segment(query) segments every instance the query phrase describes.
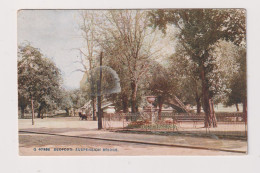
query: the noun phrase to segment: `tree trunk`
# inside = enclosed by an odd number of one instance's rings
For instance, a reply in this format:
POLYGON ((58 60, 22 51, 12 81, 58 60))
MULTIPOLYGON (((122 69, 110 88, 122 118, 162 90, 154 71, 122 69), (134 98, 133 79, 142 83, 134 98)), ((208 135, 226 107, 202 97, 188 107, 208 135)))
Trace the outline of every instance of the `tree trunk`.
POLYGON ((32 125, 34 125, 34 111, 33 98, 31 96, 31 100, 32 112, 32 125))
POLYGON ((41 104, 38 110, 37 118, 41 118, 42 105, 41 104))
POLYGON ((245 123, 247 123, 247 100, 246 98, 243 102, 243 111, 245 123))
POLYGON ((64 110, 66 111, 66 115, 69 116, 69 109, 67 108, 64 110))
POLYGON ((197 102, 197 114, 200 114, 201 112, 201 107, 200 98, 197 102))
POLYGON ((214 108, 214 104, 212 99, 209 100, 210 106, 210 115, 211 121, 213 125, 213 127, 217 127, 217 120, 215 114, 214 108))
POLYGON ((131 98, 131 111, 132 113, 136 113, 137 112, 136 109, 136 101, 137 89, 137 85, 135 81, 132 81, 131 84, 131 91, 132 89, 131 98))
POLYGON ((239 108, 238 103, 235 104, 237 111, 238 112, 239 112, 239 108))
POLYGON ((75 109, 74 107, 73 109, 72 113, 73 111, 73 116, 76 116, 75 109))
POLYGON ((41 115, 41 119, 45 118, 44 117, 44 113, 42 111, 41 115))
POLYGON ((20 106, 21 112, 21 117, 23 120, 25 112, 25 107, 24 106, 20 106))
POLYGON ((197 114, 200 114, 201 112, 201 98, 199 96, 197 92, 196 93, 196 98, 195 98, 197 106, 197 114))
POLYGON ((205 71, 204 66, 202 66, 201 71, 202 87, 203 103, 203 107, 205 114, 205 122, 204 126, 207 128, 213 127, 217 127, 217 123, 214 111, 214 105, 210 98, 209 93, 209 89, 207 81, 206 82, 205 71))
POLYGON ((127 95, 123 94, 122 99, 123 114, 124 113, 128 113, 128 99, 127 95))
POLYGON ((92 96, 92 101, 93 115, 93 120, 96 121, 97 120, 96 109, 96 97, 94 96, 92 96))

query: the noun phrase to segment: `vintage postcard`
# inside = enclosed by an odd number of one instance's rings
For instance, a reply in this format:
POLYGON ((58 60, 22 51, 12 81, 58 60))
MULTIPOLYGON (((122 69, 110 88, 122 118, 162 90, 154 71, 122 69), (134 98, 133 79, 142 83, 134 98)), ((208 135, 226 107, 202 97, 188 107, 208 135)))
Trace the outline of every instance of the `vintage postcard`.
POLYGON ((247 80, 246 9, 152 9, 134 10, 130 9, 114 10, 36 10, 18 10, 17 15, 17 27, 18 39, 17 52, 19 156, 100 156, 191 155, 247 155, 247 80))

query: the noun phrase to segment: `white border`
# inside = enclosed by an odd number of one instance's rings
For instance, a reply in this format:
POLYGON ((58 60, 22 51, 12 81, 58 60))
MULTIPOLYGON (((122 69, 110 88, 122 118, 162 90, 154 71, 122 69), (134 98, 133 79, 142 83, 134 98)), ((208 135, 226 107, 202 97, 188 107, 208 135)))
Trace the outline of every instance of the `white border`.
POLYGON ((0 94, 0 132, 1 136, 0 147, 0 172, 24 172, 28 173, 33 172, 42 172, 55 173, 60 172, 64 173, 71 172, 127 172, 131 173, 138 172, 202 172, 218 173, 233 172, 238 173, 253 172, 260 172, 260 143, 259 136, 260 128, 259 121, 260 123, 259 106, 259 68, 259 33, 260 29, 258 20, 260 10, 257 1, 227 0, 219 0, 215 1, 203 0, 184 0, 178 1, 168 0, 150 0, 146 1, 134 0, 129 1, 111 0, 75 0, 71 1, 59 0, 10 0, 1 3, 0 18, 1 23, 0 42, 1 54, 0 73, 1 77, 0 94), (249 101, 248 108, 249 116, 248 120, 249 134, 249 154, 246 156, 219 156, 215 157, 205 156, 195 156, 191 157, 183 156, 157 157, 97 157, 93 156, 87 157, 24 157, 18 156, 17 114, 16 53, 16 13, 18 9, 81 9, 132 8, 247 8, 248 24, 247 36, 248 42, 248 95, 249 101))

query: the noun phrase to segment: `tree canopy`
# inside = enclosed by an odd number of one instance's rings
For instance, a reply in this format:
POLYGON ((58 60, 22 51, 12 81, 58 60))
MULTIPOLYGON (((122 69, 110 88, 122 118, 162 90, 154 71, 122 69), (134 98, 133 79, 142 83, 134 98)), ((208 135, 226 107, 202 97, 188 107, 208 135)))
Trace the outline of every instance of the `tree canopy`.
POLYGON ((54 62, 47 58, 45 58, 39 49, 33 47, 29 44, 19 45, 18 60, 18 86, 19 104, 20 106, 28 104, 29 101, 32 100, 36 101, 36 105, 38 104, 39 113, 43 109, 51 110, 57 107, 57 103, 61 100, 60 94, 61 90, 61 75, 60 71, 56 66, 54 62))
POLYGON ((176 38, 190 58, 197 66, 197 70, 199 71, 199 76, 201 80, 203 100, 203 108, 206 114, 205 127, 216 126, 216 119, 214 113, 211 109, 212 99, 217 92, 219 84, 217 86, 214 79, 222 79, 218 74, 220 73, 214 73, 216 68, 216 58, 213 54, 217 43, 222 40, 231 41, 237 45, 244 46, 245 44, 246 25, 245 20, 245 10, 241 9, 175 9, 171 10, 155 10, 150 13, 150 17, 151 25, 155 28, 159 28, 165 33, 168 25, 173 25, 177 30, 176 38))

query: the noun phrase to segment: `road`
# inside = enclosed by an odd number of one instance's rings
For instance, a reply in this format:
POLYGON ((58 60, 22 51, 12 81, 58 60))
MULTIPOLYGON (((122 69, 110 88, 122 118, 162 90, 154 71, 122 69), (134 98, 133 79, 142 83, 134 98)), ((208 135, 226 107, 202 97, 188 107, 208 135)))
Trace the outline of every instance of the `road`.
POLYGON ((20 132, 19 135, 19 154, 25 156, 25 155, 50 156, 77 156, 100 155, 125 155, 129 156, 146 155, 231 155, 242 155, 239 153, 234 153, 219 151, 214 151, 198 149, 193 149, 177 147, 158 146, 146 144, 140 144, 123 142, 111 141, 73 137, 64 136, 60 136, 41 134, 35 134, 20 132))

